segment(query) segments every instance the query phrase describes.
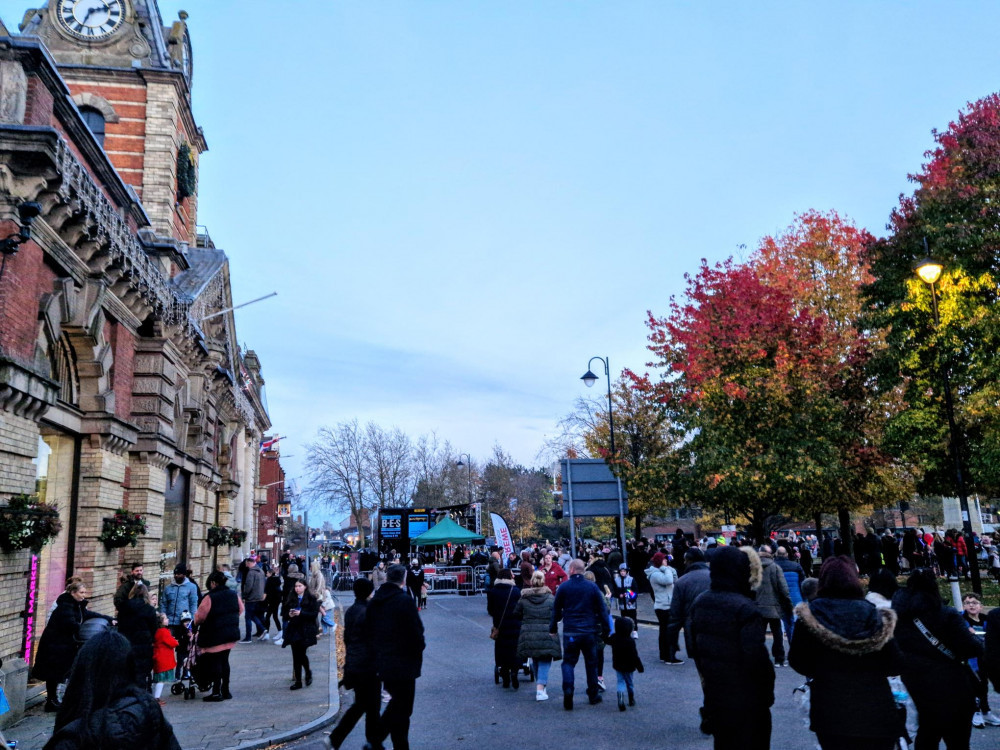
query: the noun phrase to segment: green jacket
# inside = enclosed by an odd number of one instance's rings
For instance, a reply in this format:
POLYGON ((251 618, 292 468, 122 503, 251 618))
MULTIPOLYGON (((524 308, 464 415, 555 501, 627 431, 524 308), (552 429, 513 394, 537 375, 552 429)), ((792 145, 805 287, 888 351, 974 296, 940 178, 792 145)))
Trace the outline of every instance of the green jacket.
POLYGON ((556 660, 561 659, 561 649, 559 639, 550 635, 549 629, 554 603, 554 597, 547 586, 535 588, 525 588, 514 609, 515 616, 521 615, 522 620, 520 634, 517 645, 517 657, 522 660, 527 658, 540 659, 550 658, 556 660))

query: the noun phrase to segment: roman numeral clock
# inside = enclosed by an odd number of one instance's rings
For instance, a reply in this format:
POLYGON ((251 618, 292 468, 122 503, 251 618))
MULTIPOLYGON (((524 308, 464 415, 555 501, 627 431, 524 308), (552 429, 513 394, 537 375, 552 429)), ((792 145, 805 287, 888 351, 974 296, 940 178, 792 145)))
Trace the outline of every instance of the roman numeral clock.
POLYGON ((56 7, 55 20, 61 30, 75 38, 87 41, 93 41, 107 39, 121 27, 125 20, 126 8, 125 0, 59 0, 56 7))

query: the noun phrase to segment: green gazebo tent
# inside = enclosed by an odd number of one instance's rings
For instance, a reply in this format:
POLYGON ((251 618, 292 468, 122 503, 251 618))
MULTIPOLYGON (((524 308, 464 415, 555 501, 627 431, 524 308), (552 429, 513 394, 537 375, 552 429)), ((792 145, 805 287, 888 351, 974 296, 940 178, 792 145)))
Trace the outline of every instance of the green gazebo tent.
POLYGON ((467 530, 450 518, 446 517, 426 532, 415 538, 411 539, 410 543, 414 546, 430 546, 443 545, 449 543, 460 544, 483 541, 484 537, 467 530))

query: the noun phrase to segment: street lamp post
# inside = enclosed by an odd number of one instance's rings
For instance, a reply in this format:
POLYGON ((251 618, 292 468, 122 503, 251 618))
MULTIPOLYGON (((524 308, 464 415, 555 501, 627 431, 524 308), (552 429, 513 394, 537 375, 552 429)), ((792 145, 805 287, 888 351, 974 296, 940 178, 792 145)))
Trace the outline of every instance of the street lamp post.
MULTIPOLYGON (((966 547, 966 556, 971 572, 973 590, 981 596, 982 591, 980 575, 973 536, 973 532, 961 456, 961 435, 956 424, 953 399, 950 381, 950 354, 944 367, 942 376, 946 413, 948 421, 950 451, 952 455, 957 490, 959 497, 966 547)), ((936 329, 940 327, 940 320, 937 300, 936 283, 940 278, 944 267, 942 263, 928 257, 915 264, 915 270, 919 278, 929 286, 931 291, 933 315, 936 329)))
MULTIPOLYGON (((590 368, 594 360, 601 361, 604 366, 605 375, 607 382, 608 416, 609 420, 610 450, 612 461, 616 456, 615 437, 613 416, 612 393, 610 374, 609 357, 593 356, 588 363, 588 370, 581 378, 587 387, 592 387, 596 382, 598 378, 590 368)), ((619 519, 619 548, 622 554, 625 555, 625 526, 624 509, 620 477, 618 483, 619 519)))
POLYGON ((467 488, 469 497, 469 503, 471 504, 473 499, 472 494, 471 471, 471 456, 467 453, 461 453, 457 462, 456 465, 460 469, 463 465, 467 466, 468 472, 467 488), (463 463, 462 458, 463 456, 468 459, 467 463, 463 463))

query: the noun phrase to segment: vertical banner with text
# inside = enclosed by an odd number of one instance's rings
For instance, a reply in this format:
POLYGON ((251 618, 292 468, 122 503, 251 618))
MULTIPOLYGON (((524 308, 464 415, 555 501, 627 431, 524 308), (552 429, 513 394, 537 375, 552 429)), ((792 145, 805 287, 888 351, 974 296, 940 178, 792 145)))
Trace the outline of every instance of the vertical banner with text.
POLYGON ((494 534, 498 545, 502 547, 505 557, 514 552, 514 547, 512 539, 506 523, 502 517, 495 513, 490 513, 491 522, 493 527, 494 534))

